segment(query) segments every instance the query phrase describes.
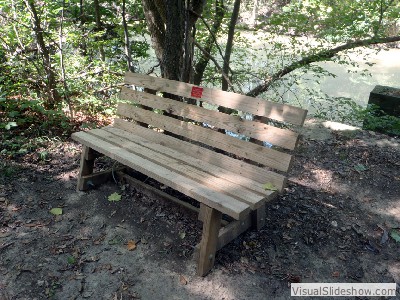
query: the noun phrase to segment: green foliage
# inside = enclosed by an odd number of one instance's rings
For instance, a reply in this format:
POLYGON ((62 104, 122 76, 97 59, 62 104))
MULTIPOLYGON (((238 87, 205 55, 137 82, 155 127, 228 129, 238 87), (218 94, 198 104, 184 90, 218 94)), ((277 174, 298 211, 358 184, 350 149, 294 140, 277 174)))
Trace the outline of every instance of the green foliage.
POLYGON ((14 166, 6 162, 0 162, 0 180, 3 180, 7 178, 11 178, 15 175, 16 175, 18 171, 17 167, 14 166))
POLYGON ((400 118, 386 114, 386 113, 380 110, 378 106, 373 105, 369 105, 366 109, 362 111, 361 116, 364 118, 363 129, 375 131, 392 135, 400 136, 400 118))
POLYGON ((400 8, 398 1, 384 0, 356 1, 342 0, 335 1, 324 0, 309 0, 305 1, 293 1, 284 7, 282 13, 274 14, 269 21, 269 25, 274 25, 277 30, 281 33, 291 32, 296 35, 311 34, 335 42, 344 42, 350 39, 359 39, 377 35, 385 35, 385 29, 399 18, 400 8))
MULTIPOLYGON (((124 50, 124 34, 121 13, 122 1, 99 1, 100 23, 96 23, 96 12, 92 2, 73 0, 65 1, 65 8, 62 1, 46 1, 34 2, 40 22, 45 46, 50 55, 51 69, 55 76, 55 90, 59 96, 54 111, 45 111, 46 104, 49 100, 49 94, 46 88, 49 84, 48 70, 44 63, 45 57, 36 40, 36 29, 30 9, 26 6, 24 1, 0 1, 0 67, 2 71, 0 78, 0 111, 4 110, 0 128, 5 128, 9 122, 16 122, 18 126, 24 126, 31 123, 36 124, 38 119, 45 115, 46 122, 40 127, 53 126, 53 121, 58 121, 69 115, 69 109, 91 116, 100 113, 107 115, 111 114, 110 107, 116 103, 112 99, 117 93, 116 84, 121 82, 121 78, 127 68, 124 50), (2 93, 7 94, 7 100, 3 97, 2 93), (99 52, 104 51, 104 58, 99 52)), ((149 45, 143 37, 145 30, 141 1, 127 0, 126 13, 128 21, 128 29, 131 35, 131 52, 135 64, 148 57, 149 45)))
POLYGON ((30 128, 31 131, 38 133, 45 132, 50 128, 57 128, 60 130, 66 131, 70 130, 70 123, 68 119, 61 110, 44 110, 43 103, 41 100, 37 100, 26 98, 6 98, 0 98, 0 114, 2 117, 0 123, 0 130, 3 129, 11 131, 14 129, 25 129, 30 128))

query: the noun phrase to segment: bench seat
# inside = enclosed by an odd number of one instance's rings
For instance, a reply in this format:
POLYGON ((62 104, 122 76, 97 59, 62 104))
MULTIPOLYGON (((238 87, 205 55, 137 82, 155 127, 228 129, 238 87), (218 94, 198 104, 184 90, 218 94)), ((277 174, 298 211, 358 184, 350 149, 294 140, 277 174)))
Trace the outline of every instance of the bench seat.
MULTIPOLYGON (((96 129, 85 132, 79 132, 72 135, 73 139, 107 156, 189 196, 238 220, 243 219, 251 210, 255 210, 263 205, 265 201, 274 197, 277 192, 265 190, 261 183, 242 176, 232 171, 227 170, 162 145, 163 143, 149 140, 136 134, 112 127, 107 127, 100 129, 96 129)), ((152 134, 155 138, 161 134, 147 128, 148 135, 152 134)), ((170 136, 163 136, 170 140, 176 139, 170 136)))

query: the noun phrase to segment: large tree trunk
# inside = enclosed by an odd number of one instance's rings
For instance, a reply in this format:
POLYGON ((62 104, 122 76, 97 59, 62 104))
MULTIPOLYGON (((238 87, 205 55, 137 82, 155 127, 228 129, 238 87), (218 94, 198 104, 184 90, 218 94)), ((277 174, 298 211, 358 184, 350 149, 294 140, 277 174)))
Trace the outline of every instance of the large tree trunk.
POLYGON ((205 5, 205 0, 170 0, 167 4, 162 0, 142 0, 144 12, 155 52, 160 64, 161 73, 162 77, 174 80, 187 81, 191 81, 194 38, 194 26, 205 5))
POLYGON ((46 97, 44 105, 46 109, 55 109, 60 102, 61 102, 61 98, 56 88, 56 74, 52 66, 51 61, 51 56, 49 50, 46 46, 43 34, 43 30, 41 26, 41 22, 39 17, 33 0, 25 0, 25 3, 31 14, 32 18, 33 25, 33 29, 36 39, 38 50, 43 62, 43 67, 45 71, 47 80, 44 80, 46 87, 46 92, 45 90, 46 97))
POLYGON ((173 80, 181 80, 181 69, 183 62, 184 44, 185 22, 184 24, 185 9, 185 5, 184 0, 174 0, 166 6, 166 31, 164 47, 164 53, 162 61, 163 69, 164 72, 163 77, 173 80))

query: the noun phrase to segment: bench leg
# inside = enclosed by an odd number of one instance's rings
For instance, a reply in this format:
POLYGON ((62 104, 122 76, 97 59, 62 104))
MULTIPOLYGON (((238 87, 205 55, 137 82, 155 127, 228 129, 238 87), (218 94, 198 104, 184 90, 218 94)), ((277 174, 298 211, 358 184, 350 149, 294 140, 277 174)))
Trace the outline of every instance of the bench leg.
POLYGON ((212 268, 214 264, 218 241, 218 237, 219 231, 221 224, 222 213, 201 203, 202 209, 201 207, 202 213, 203 225, 202 238, 200 244, 200 248, 198 264, 197 273, 200 276, 205 276, 212 268))
POLYGON ((252 224, 252 228, 259 230, 265 226, 266 220, 266 207, 264 203, 261 207, 251 212, 252 224))
POLYGON ((85 183, 83 176, 89 175, 93 173, 94 161, 94 157, 95 157, 93 149, 87 146, 83 146, 81 156, 80 165, 80 169, 78 177, 77 190, 78 191, 80 191, 88 189, 87 185, 85 183))

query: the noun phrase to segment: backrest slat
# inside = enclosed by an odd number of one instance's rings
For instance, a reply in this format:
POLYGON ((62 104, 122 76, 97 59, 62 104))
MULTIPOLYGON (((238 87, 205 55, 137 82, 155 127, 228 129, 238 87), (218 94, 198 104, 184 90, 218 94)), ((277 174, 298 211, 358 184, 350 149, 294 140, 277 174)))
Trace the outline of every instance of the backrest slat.
POLYGON ((133 90, 123 86, 121 93, 121 99, 140 104, 156 109, 160 109, 172 114, 210 125, 219 128, 224 129, 256 139, 269 142, 270 144, 292 150, 295 148, 298 140, 298 134, 290 130, 279 128, 258 122, 244 120, 237 116, 230 115, 216 111, 209 110, 198 106, 192 105, 150 94, 133 90))
POLYGON ((198 87, 191 84, 164 79, 141 74, 128 72, 125 77, 125 83, 143 87, 162 92, 165 92, 188 98, 195 98, 212 104, 234 109, 279 121, 290 123, 296 125, 303 125, 307 112, 308 111, 294 106, 272 102, 262 99, 219 90, 205 87, 198 87))
POLYGON ((244 141, 238 139, 219 132, 208 129, 188 122, 182 121, 131 105, 125 103, 121 103, 118 107, 117 114, 129 118, 131 118, 141 123, 145 123, 165 130, 189 139, 203 143, 216 148, 265 165, 280 171, 287 172, 291 165, 292 159, 292 155, 272 149, 244 141))

